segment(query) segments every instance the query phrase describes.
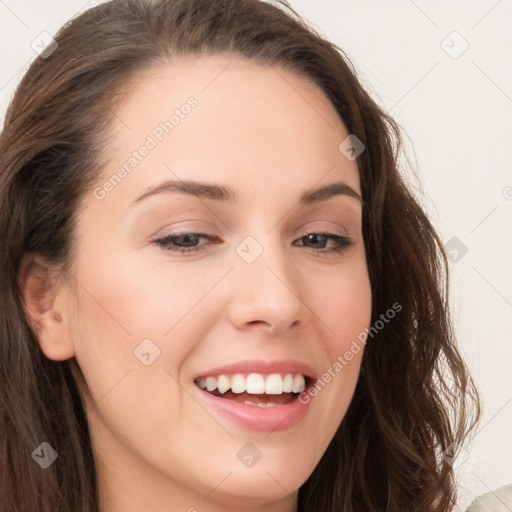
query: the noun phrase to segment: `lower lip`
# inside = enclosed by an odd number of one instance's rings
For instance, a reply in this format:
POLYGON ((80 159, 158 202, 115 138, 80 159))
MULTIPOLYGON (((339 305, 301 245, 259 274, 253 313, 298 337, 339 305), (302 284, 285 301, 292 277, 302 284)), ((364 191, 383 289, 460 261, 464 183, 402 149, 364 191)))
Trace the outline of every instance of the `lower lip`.
POLYGON ((281 431, 289 429, 301 422, 307 414, 309 406, 309 401, 305 405, 299 401, 298 396, 292 403, 265 408, 248 405, 217 397, 194 385, 201 398, 215 411, 241 426, 254 431, 281 431))

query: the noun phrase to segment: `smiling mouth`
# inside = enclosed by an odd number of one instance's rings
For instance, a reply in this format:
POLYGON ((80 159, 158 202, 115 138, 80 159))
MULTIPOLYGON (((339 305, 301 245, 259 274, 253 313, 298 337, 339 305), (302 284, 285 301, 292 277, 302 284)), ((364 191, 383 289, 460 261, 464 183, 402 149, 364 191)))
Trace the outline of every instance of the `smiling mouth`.
POLYGON ((311 385, 311 378, 300 374, 293 374, 289 373, 283 374, 275 373, 266 375, 257 373, 243 374, 239 373, 231 375, 222 374, 217 376, 205 376, 199 377, 194 381, 196 385, 213 396, 239 403, 263 408, 289 404, 296 400, 302 391, 311 385))
POLYGON ((296 400, 299 395, 298 393, 284 393, 280 395, 252 394, 245 392, 238 394, 229 391, 223 394, 220 394, 217 389, 209 394, 217 397, 248 405, 262 407, 272 407, 289 404, 296 400))

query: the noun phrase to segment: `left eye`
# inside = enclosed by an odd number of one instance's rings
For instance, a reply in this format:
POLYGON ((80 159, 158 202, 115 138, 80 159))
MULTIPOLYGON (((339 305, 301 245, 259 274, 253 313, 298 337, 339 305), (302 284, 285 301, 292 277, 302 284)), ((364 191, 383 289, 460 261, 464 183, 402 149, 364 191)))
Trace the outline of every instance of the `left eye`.
MULTIPOLYGON (((175 236, 170 235, 151 241, 163 249, 170 251, 184 254, 205 249, 205 244, 201 245, 196 245, 201 238, 211 240, 215 237, 202 233, 186 233, 175 236)), ((307 239, 307 243, 311 243, 315 245, 323 245, 330 240, 334 241, 338 245, 329 249, 312 247, 319 254, 324 254, 334 252, 341 253, 354 244, 353 240, 347 236, 334 233, 309 233, 297 240, 307 239)), ((221 242, 213 242, 217 244, 221 242)), ((302 247, 304 244, 300 244, 302 247)))

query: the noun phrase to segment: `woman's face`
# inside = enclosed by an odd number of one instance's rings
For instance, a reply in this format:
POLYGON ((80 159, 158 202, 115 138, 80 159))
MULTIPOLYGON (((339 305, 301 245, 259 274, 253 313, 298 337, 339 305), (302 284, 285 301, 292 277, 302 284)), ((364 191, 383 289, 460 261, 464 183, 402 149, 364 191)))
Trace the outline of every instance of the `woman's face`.
POLYGON ((336 365, 371 321, 371 293, 362 235, 362 208, 357 164, 338 147, 350 135, 321 89, 287 71, 225 56, 183 60, 151 71, 139 80, 116 113, 116 122, 110 134, 106 164, 100 184, 85 197, 76 228, 76 256, 71 271, 77 303, 62 301, 61 315, 67 322, 76 358, 85 379, 82 384, 104 506, 113 510, 248 510, 259 505, 265 510, 294 510, 296 493, 315 468, 344 417, 358 380, 362 349, 343 365, 336 365), (308 386, 315 378, 324 381, 315 396, 300 401, 289 389, 301 390, 303 375, 308 386), (319 193, 301 201, 304 192, 339 182, 338 194, 319 193))

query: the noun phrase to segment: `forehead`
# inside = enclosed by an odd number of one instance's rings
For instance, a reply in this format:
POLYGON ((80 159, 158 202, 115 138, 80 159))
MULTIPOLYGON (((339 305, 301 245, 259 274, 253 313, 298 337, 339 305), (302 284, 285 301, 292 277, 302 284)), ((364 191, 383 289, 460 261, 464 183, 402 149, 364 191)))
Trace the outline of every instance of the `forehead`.
POLYGON ((290 178, 302 188, 313 185, 329 173, 329 178, 341 178, 357 190, 359 182, 356 162, 348 161, 337 147, 349 134, 333 105, 318 86, 288 70, 228 55, 181 58, 168 64, 158 65, 138 75, 118 108, 109 138, 109 172, 123 166, 143 145, 150 148, 130 171, 131 188, 139 190, 165 179, 176 178, 231 182, 234 188, 253 188, 266 183, 283 190, 291 185, 290 178))
MULTIPOLYGON (((219 55, 179 57, 168 63, 161 63, 150 67, 136 75, 117 114, 129 117, 138 115, 138 107, 142 103, 149 107, 152 105, 172 108, 180 98, 192 95, 201 100, 205 108, 215 103, 222 104, 230 110, 239 111, 241 104, 246 104, 248 112, 251 106, 274 106, 277 99, 283 110, 293 108, 317 116, 333 129, 340 120, 333 106, 320 88, 308 77, 302 76, 282 67, 246 59, 238 55, 220 54, 219 55)), ((274 113, 279 114, 280 109, 274 113)))

